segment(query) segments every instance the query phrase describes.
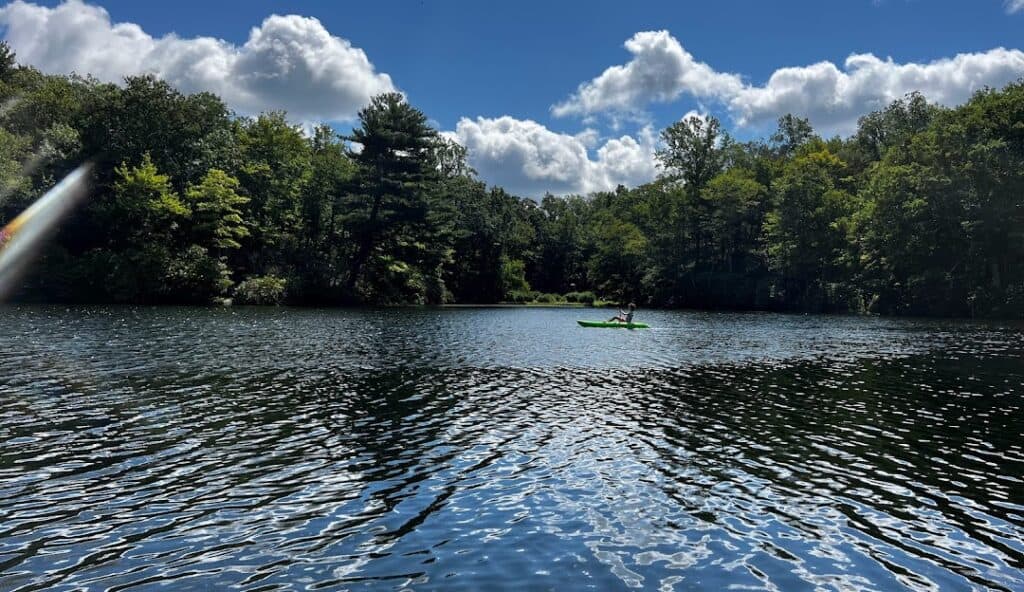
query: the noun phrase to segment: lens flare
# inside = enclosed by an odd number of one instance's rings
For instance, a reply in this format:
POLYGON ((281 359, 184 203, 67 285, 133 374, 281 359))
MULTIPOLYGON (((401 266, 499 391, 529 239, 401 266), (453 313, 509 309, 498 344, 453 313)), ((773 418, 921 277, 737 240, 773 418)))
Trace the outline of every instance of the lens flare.
POLYGON ((87 193, 90 164, 84 164, 70 174, 0 230, 0 300, 4 299, 16 285, 18 277, 38 252, 43 241, 59 222, 87 193))

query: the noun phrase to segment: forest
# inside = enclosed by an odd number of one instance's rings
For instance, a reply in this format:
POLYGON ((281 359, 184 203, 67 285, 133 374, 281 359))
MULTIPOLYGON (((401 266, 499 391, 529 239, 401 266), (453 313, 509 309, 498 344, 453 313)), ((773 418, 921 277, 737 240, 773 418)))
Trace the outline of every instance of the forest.
POLYGON ((463 148, 428 125, 428 117, 397 94, 381 94, 362 110, 349 135, 327 126, 303 129, 281 112, 239 117, 212 93, 186 94, 151 76, 131 77, 116 85, 81 76, 46 75, 19 63, 10 48, 0 42, 0 225, 10 220, 81 163, 93 163, 90 196, 63 223, 25 276, 14 298, 21 301, 112 303, 362 305, 524 302, 634 302, 651 307, 1024 318, 1024 81, 978 92, 964 105, 946 109, 914 93, 862 117, 855 133, 847 137, 820 137, 806 120, 789 114, 766 140, 737 141, 713 117, 683 119, 661 131, 660 178, 641 186, 588 195, 519 197, 477 179, 463 148))

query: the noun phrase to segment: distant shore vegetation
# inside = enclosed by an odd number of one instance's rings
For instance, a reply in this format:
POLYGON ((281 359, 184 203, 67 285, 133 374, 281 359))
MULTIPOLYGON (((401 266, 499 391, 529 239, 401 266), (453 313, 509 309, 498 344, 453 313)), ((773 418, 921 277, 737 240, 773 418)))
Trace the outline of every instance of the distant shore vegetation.
POLYGON ((588 195, 519 197, 477 179, 464 148, 431 128, 425 115, 396 93, 377 96, 361 112, 352 133, 342 136, 326 125, 303 130, 280 112, 238 117, 213 93, 184 94, 151 76, 130 77, 118 86, 83 76, 46 75, 17 63, 14 53, 0 42, 0 224, 6 223, 82 162, 94 162, 90 198, 68 218, 37 259, 14 297, 24 301, 115 303, 212 303, 328 305, 385 304, 638 302, 641 306, 1024 318, 1024 82, 978 91, 965 105, 945 109, 912 94, 862 118, 850 138, 820 138, 806 119, 785 115, 769 139, 741 142, 730 137, 715 118, 688 117, 661 131, 661 176, 649 184, 588 195))

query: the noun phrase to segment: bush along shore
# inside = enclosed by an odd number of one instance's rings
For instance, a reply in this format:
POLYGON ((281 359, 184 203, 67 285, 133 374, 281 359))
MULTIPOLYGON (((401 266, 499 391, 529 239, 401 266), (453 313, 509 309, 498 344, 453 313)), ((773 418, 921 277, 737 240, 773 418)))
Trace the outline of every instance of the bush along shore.
POLYGON ((681 119, 661 132, 661 177, 642 186, 586 195, 521 198, 478 180, 464 149, 429 127, 427 117, 397 94, 375 96, 347 135, 322 125, 306 133, 278 112, 239 118, 213 93, 184 94, 152 76, 131 77, 118 86, 79 76, 50 76, 17 64, 16 55, 0 42, 0 224, 9 221, 81 162, 93 161, 90 198, 69 217, 36 260, 15 297, 22 300, 75 302, 297 304, 309 305, 561 302, 634 301, 644 306, 965 316, 1024 317, 1024 82, 978 92, 963 106, 943 109, 913 94, 863 118, 848 138, 820 138, 804 118, 781 117, 776 132, 764 140, 741 142, 730 137, 713 117, 681 119))

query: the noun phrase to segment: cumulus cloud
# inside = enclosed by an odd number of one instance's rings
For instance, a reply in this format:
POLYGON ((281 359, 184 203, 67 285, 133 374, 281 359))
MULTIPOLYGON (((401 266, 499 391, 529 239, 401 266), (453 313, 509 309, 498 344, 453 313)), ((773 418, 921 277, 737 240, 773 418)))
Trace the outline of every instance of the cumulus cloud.
POLYGON ((1006 0, 1005 4, 1007 13, 1009 14, 1013 14, 1018 12, 1024 10, 1024 0, 1006 0))
POLYGON ((1024 75, 1024 51, 997 48, 983 53, 960 54, 954 57, 923 64, 910 63, 900 64, 889 59, 883 60, 871 54, 855 54, 846 59, 843 70, 828 61, 809 66, 776 70, 764 86, 747 86, 728 100, 728 108, 740 125, 765 124, 786 113, 793 113, 807 117, 820 129, 843 133, 853 131, 859 116, 880 108, 910 92, 920 92, 931 101, 950 106, 963 103, 976 91, 987 86, 1000 87, 1024 75))
POLYGON ((678 98, 684 91, 700 97, 728 96, 742 89, 742 82, 737 75, 716 72, 706 64, 695 60, 668 31, 637 32, 624 46, 634 57, 628 64, 608 68, 598 77, 581 85, 569 99, 552 107, 554 116, 579 115, 611 110, 630 111, 650 102, 666 102, 678 98))
POLYGON ((502 186, 515 194, 537 197, 547 192, 558 194, 585 193, 613 189, 620 184, 631 186, 652 180, 658 174, 654 155, 656 138, 652 128, 643 128, 635 137, 627 135, 605 140, 591 157, 587 147, 596 147, 600 140, 591 129, 577 135, 557 133, 534 121, 503 116, 496 118, 462 118, 458 123, 453 137, 468 149, 470 163, 485 181, 502 186))
MULTIPOLYGON (((712 100, 723 104, 739 126, 757 126, 772 122, 788 112, 807 117, 821 131, 845 133, 853 130, 859 117, 911 92, 919 91, 932 101, 949 106, 964 102, 973 92, 986 86, 1000 87, 1024 75, 1024 51, 998 48, 986 52, 961 54, 927 63, 897 63, 890 59, 881 59, 869 53, 850 55, 841 68, 829 61, 803 66, 777 69, 761 86, 746 83, 736 74, 718 72, 706 64, 695 60, 668 31, 638 33, 625 44, 634 57, 626 64, 609 68, 597 78, 585 83, 567 100, 552 107, 554 116, 591 115, 600 112, 635 111, 651 103, 672 101, 685 93, 699 100, 712 100)), ((1013 0, 1010 10, 1017 4, 1024 4, 1024 0, 1013 0)))
POLYGON ((233 108, 245 115, 282 108, 299 120, 344 120, 353 118, 374 94, 395 90, 389 75, 377 72, 365 53, 344 39, 331 35, 316 18, 272 15, 251 30, 248 40, 240 46, 210 37, 181 38, 173 34, 155 38, 133 23, 112 23, 107 10, 75 0, 50 8, 18 0, 0 8, 0 24, 5 30, 4 38, 17 53, 20 61, 52 73, 89 73, 104 81, 116 82, 130 75, 153 73, 187 92, 210 91, 218 94, 233 108))

